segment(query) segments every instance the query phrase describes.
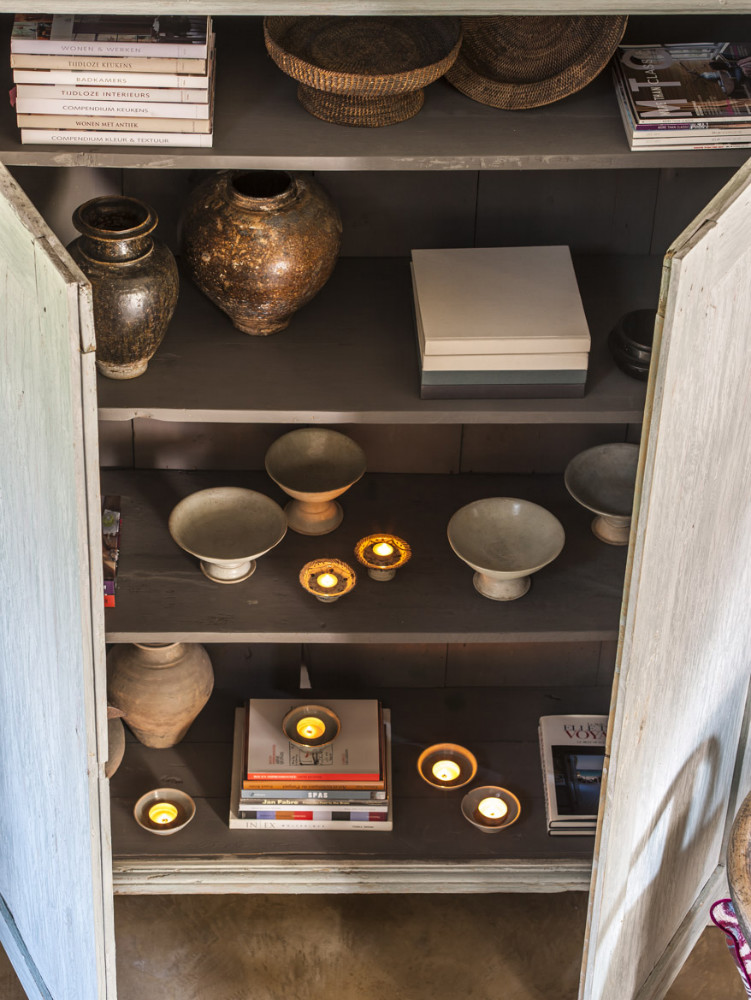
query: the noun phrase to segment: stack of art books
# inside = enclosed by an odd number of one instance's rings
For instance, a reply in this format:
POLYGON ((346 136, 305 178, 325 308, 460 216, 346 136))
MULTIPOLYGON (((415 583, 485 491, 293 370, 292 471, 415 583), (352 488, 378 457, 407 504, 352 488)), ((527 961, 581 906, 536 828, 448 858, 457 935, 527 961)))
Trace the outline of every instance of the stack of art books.
POLYGON ((604 760, 606 733, 608 717, 599 715, 561 715, 540 717, 539 722, 539 736, 548 830, 549 835, 595 835, 604 760))
POLYGON ((577 397, 584 396, 589 358, 590 336, 569 249, 565 246, 412 250, 412 268, 415 320, 419 353, 421 398, 537 398, 577 397))
POLYGON ((105 495, 102 499, 102 542, 104 607, 114 607, 116 603, 116 593, 117 571, 120 551, 121 497, 117 495, 105 495))
POLYGON ((250 699, 244 708, 236 710, 231 802, 229 824, 231 829, 268 830, 355 830, 388 831, 393 829, 391 782, 390 715, 375 699, 330 699, 324 704, 340 718, 340 733, 329 745, 313 751, 303 750, 288 740, 283 732, 282 722, 289 711, 308 702, 282 699, 250 699))
POLYGON ((175 146, 211 147, 213 139, 214 47, 209 16, 16 14, 11 35, 11 62, 14 80, 13 96, 22 143, 175 146))
POLYGON ((751 43, 709 43, 620 46, 613 61, 614 84, 620 112, 631 150, 726 148, 751 146, 751 43))

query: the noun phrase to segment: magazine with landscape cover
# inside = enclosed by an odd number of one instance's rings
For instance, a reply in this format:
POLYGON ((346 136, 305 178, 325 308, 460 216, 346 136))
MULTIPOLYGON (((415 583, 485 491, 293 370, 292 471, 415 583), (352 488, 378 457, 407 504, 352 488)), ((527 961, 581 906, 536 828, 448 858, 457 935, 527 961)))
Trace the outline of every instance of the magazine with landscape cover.
POLYGON ((719 123, 751 122, 751 43, 710 42, 702 43, 620 46, 612 63, 617 82, 621 82, 625 100, 636 130, 660 129, 667 125, 683 128, 695 127, 699 129, 719 123))
POLYGON ((539 721, 539 735, 547 821, 549 833, 586 834, 595 833, 604 760, 607 716, 601 715, 562 715, 541 717, 539 721))

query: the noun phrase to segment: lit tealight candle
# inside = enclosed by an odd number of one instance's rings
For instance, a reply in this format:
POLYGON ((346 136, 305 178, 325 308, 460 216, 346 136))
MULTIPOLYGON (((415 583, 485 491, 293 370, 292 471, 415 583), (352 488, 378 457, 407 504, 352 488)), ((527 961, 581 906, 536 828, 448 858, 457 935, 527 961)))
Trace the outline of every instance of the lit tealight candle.
POLYGON ((394 552, 394 547, 390 544, 384 541, 378 543, 373 546, 373 552, 378 556, 384 557, 389 556, 394 552))
POLYGON ((338 577, 331 573, 321 573, 316 579, 317 584, 325 589, 329 589, 336 586, 338 582, 338 577))
POLYGON ((324 721, 316 717, 310 716, 299 720, 296 726, 297 733, 302 737, 308 740, 317 739, 323 736, 326 728, 324 721))
POLYGON ((445 782, 449 782, 456 781, 460 774, 461 770, 459 766, 456 762, 448 760, 441 760, 432 765, 432 774, 438 781, 445 782))
POLYGON ((177 807, 170 803, 164 802, 158 802, 149 808, 148 813, 149 820, 156 824, 165 825, 174 822, 178 815, 178 811, 177 807))
POLYGON ((508 806, 502 799, 492 796, 483 799, 478 803, 477 810, 484 817, 491 820, 499 820, 506 816, 508 812, 508 806))

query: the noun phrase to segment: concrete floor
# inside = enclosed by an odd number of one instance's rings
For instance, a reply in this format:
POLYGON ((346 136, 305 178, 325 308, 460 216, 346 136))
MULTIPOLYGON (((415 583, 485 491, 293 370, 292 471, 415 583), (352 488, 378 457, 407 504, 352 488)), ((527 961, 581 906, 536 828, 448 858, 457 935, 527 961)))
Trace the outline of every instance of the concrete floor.
MULTIPOLYGON (((308 1000, 312 997, 334 997, 347 1000, 575 1000, 586 910, 586 894, 565 894, 278 896, 166 896, 116 897, 118 1000, 308 1000)), ((720 930, 707 927, 666 1000, 742 1000, 746 996, 720 930)), ((0 1000, 23 1000, 23 994, 5 956, 0 953, 0 1000)))

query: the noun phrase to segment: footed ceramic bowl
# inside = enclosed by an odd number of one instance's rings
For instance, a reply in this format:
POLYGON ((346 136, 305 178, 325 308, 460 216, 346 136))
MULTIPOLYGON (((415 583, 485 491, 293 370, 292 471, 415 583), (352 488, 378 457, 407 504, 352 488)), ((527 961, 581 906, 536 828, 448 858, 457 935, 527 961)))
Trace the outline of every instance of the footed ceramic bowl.
POLYGON ((343 511, 335 499, 361 478, 366 468, 365 456, 360 446, 347 436, 337 431, 324 428, 299 428, 284 435, 273 443, 266 454, 265 465, 269 475, 292 499, 284 509, 290 529, 308 535, 321 535, 333 531, 343 520, 343 511))
POLYGON ((256 569, 256 560, 278 544, 283 538, 288 527, 282 508, 268 497, 255 491, 236 487, 217 487, 196 492, 182 499, 171 512, 169 520, 169 532, 179 546, 199 559, 201 569, 208 578, 218 583, 237 583, 250 577, 256 569))
POLYGON ((596 537, 610 545, 627 545, 629 537, 639 450, 639 445, 626 443, 614 443, 596 446, 579 453, 569 463, 564 474, 565 485, 572 497, 581 505, 596 514, 591 526, 596 537))
POLYGON ((475 570, 473 581, 476 590, 484 596, 497 601, 514 600, 526 594, 530 586, 530 575, 545 566, 558 556, 564 546, 565 532, 557 518, 543 507, 522 499, 501 497, 477 500, 458 510, 450 519, 447 530, 449 542, 456 555, 475 570))

